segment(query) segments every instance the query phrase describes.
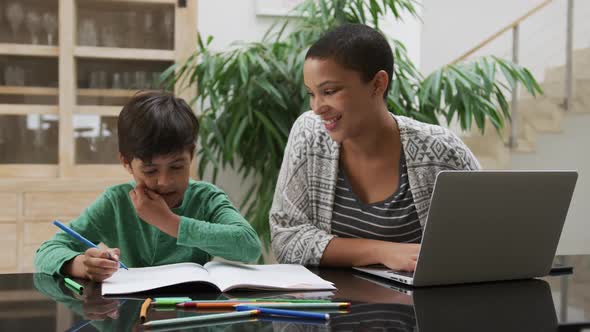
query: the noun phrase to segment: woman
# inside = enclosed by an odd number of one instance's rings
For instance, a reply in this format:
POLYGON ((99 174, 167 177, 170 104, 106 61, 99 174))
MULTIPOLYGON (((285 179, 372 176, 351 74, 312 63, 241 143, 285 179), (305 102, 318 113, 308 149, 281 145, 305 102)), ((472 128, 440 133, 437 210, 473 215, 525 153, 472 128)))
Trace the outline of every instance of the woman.
POLYGON ((365 25, 347 24, 328 32, 308 50, 304 66, 304 82, 309 93, 312 110, 301 115, 296 121, 289 136, 270 214, 272 248, 278 260, 283 263, 331 266, 360 266, 374 264, 383 264, 392 269, 414 271, 434 183, 437 173, 443 170, 476 170, 480 168, 479 163, 464 143, 449 130, 401 116, 394 116, 387 110, 386 99, 393 73, 393 53, 387 41, 379 32, 365 25))

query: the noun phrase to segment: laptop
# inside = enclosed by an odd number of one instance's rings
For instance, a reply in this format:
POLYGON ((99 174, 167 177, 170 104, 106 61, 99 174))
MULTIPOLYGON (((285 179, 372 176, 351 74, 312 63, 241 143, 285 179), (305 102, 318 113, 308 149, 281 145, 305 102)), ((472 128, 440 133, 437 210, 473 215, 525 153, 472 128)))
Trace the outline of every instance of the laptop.
POLYGON ((391 270, 382 266, 355 267, 356 270, 414 286, 427 286, 533 278, 547 275, 550 271, 577 179, 577 171, 442 171, 437 175, 415 271, 411 273, 391 270))

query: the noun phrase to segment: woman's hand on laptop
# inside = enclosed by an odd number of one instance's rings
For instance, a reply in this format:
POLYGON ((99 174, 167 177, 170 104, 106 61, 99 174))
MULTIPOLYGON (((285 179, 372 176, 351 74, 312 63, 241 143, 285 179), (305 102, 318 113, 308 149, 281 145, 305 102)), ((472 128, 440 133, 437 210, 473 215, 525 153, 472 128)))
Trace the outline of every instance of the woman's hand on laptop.
POLYGON ((388 242, 383 245, 378 252, 380 263, 391 269, 412 272, 415 270, 419 251, 420 249, 420 244, 406 243, 390 243, 388 242))

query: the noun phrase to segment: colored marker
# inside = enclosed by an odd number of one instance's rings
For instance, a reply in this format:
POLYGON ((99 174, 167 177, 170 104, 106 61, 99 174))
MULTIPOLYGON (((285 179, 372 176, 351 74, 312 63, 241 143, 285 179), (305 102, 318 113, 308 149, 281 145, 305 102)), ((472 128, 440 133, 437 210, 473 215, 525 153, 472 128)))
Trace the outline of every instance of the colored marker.
POLYGON ((247 305, 241 305, 235 307, 237 311, 242 312, 240 311, 253 310, 259 310, 261 314, 277 315, 281 316, 298 318, 313 319, 319 319, 328 320, 330 317, 330 315, 326 313, 320 313, 300 311, 289 310, 277 309, 265 308, 247 305))
POLYGON ((324 300, 302 299, 298 299, 278 298, 236 298, 235 301, 243 301, 264 302, 277 302, 298 303, 332 303, 332 301, 330 300, 324 300))
POLYGON ((68 286, 76 290, 77 292, 82 293, 84 289, 83 286, 73 280, 69 278, 65 277, 64 280, 67 286, 68 286))

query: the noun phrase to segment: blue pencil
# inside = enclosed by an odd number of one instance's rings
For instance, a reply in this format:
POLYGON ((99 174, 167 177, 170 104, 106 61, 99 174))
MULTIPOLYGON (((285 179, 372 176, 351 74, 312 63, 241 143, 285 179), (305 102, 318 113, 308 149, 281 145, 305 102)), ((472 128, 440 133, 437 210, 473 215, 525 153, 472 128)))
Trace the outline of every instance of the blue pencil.
POLYGON ((330 317, 330 315, 326 313, 320 313, 300 311, 288 310, 278 309, 274 309, 262 307, 258 307, 254 305, 239 305, 234 307, 238 311, 259 310, 261 314, 277 315, 289 317, 305 318, 310 319, 315 319, 328 320, 330 317))
MULTIPOLYGON (((98 246, 91 242, 75 231, 63 224, 57 220, 53 220, 53 224, 74 238, 80 241, 89 247, 98 248, 98 246)), ((128 269, 120 260, 119 262, 121 267, 127 270, 128 269)))

